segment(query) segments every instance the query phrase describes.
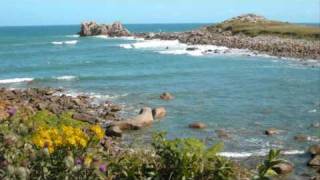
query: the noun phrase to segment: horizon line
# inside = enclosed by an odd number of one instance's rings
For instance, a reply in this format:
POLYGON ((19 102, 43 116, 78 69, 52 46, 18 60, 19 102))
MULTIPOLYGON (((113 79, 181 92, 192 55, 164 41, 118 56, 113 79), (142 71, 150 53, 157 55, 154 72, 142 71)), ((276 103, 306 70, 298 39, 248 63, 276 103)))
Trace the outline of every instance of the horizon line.
MULTIPOLYGON (((163 22, 155 23, 148 23, 150 22, 144 23, 123 23, 120 21, 123 25, 160 25, 181 24, 212 24, 212 25, 220 23, 221 22, 175 22, 161 23, 163 22)), ((0 27, 35 27, 52 26, 76 26, 81 25, 82 22, 86 22, 84 21, 83 21, 78 24, 34 24, 26 25, 28 24, 16 25, 0 25, 0 27)), ((320 22, 296 22, 282 21, 285 22, 296 24, 315 24, 320 25, 320 22)), ((114 21, 110 23, 99 23, 96 21, 99 24, 111 24, 117 21, 114 21)))

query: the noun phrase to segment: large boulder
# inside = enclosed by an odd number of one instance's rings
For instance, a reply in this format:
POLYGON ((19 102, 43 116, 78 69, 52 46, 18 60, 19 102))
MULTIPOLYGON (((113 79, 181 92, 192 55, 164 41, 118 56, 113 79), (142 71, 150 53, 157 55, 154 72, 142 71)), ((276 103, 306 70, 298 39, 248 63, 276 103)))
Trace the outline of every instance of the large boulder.
POLYGON ((131 36, 130 32, 119 22, 114 22, 113 24, 109 25, 102 24, 98 24, 95 22, 92 21, 88 22, 83 22, 81 25, 81 31, 79 32, 80 36, 87 36, 106 35, 112 37, 118 37, 127 36, 131 36))
POLYGON ((108 127, 106 131, 106 134, 112 136, 114 136, 113 133, 117 134, 115 135, 117 136, 123 132, 121 131, 130 130, 137 130, 147 126, 149 126, 153 123, 154 119, 153 118, 152 109, 148 107, 145 107, 141 109, 140 113, 136 116, 132 118, 127 120, 121 121, 112 122, 108 127))

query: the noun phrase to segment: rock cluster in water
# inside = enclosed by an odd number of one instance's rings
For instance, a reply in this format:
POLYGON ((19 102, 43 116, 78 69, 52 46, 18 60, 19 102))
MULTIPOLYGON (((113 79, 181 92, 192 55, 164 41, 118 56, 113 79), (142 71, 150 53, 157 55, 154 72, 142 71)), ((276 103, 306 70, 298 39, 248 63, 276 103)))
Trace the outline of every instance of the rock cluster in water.
POLYGON ((79 32, 80 36, 89 36, 102 35, 106 35, 110 37, 116 37, 127 36, 131 36, 130 32, 119 22, 114 22, 114 23, 110 25, 102 24, 98 24, 95 22, 91 21, 89 22, 83 22, 81 25, 81 31, 79 32))

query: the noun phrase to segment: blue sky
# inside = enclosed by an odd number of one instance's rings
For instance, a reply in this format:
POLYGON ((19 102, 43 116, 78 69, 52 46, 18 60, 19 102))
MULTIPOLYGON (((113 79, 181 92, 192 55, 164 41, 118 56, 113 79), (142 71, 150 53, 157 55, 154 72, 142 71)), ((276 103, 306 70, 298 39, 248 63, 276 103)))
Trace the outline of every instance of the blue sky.
POLYGON ((116 20, 119 20, 125 23, 190 23, 194 22, 205 23, 218 22, 234 16, 246 13, 255 13, 266 16, 267 18, 293 22, 320 22, 320 0, 0 0, 0 26, 33 25, 79 24, 83 20, 94 20, 101 22, 109 23, 116 20))

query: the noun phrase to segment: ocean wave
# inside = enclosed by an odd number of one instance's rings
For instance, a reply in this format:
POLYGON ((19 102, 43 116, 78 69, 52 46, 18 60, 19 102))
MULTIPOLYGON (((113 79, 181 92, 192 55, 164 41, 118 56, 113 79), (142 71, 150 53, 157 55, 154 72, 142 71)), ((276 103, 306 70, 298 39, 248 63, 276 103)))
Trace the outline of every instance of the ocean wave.
POLYGON ((255 52, 251 51, 247 49, 240 49, 230 48, 222 46, 208 45, 190 45, 182 43, 181 43, 177 40, 166 40, 154 39, 152 40, 145 40, 137 42, 131 43, 122 44, 118 45, 122 48, 129 49, 140 49, 153 50, 161 54, 184 55, 196 56, 219 55, 234 55, 253 56, 257 56, 270 57, 267 55, 263 54, 259 54, 255 52))
POLYGON ((68 45, 74 45, 78 43, 78 40, 71 40, 69 41, 55 41, 51 42, 51 44, 56 45, 65 45, 63 44, 68 45))
MULTIPOLYGON (((268 154, 269 150, 265 149, 263 149, 259 151, 249 152, 222 152, 217 154, 224 157, 233 158, 242 158, 255 157, 259 157, 266 156, 268 154)), ((286 151, 281 151, 281 154, 284 155, 299 155, 307 153, 305 151, 297 150, 288 150, 286 151)))
POLYGON ((55 79, 60 80, 72 80, 78 78, 76 76, 66 75, 67 76, 63 76, 55 77, 55 79))
POLYGON ((4 79, 0 80, 0 84, 6 84, 15 83, 30 82, 34 80, 34 78, 13 78, 11 79, 4 79))
POLYGON ((122 40, 133 41, 142 41, 145 39, 143 38, 138 38, 133 36, 129 36, 115 37, 110 37, 107 35, 97 35, 92 37, 103 39, 107 39, 111 40, 116 39, 122 40))
POLYGON ((73 34, 75 35, 68 35, 65 37, 74 38, 79 38, 81 36, 77 34, 73 34))

